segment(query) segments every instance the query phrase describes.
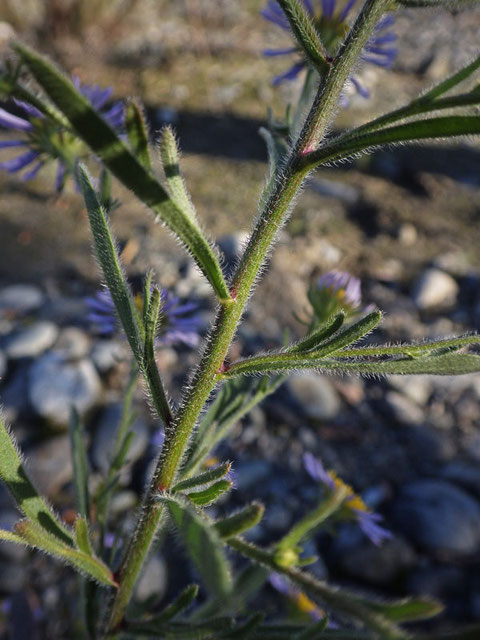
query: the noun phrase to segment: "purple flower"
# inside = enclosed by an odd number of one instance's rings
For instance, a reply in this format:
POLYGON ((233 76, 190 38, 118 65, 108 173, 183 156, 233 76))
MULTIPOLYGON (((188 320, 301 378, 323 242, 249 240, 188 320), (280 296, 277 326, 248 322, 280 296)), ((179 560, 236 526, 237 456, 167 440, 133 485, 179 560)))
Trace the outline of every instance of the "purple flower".
MULTIPOLYGON (((201 327, 200 318, 194 313, 199 309, 195 303, 181 303, 179 298, 166 289, 161 292, 162 302, 159 317, 159 330, 156 340, 157 344, 168 346, 176 344, 184 344, 190 347, 196 347, 199 341, 199 331, 201 327)), ((118 326, 115 306, 110 293, 107 288, 85 299, 89 311, 87 315, 88 321, 92 323, 99 334, 106 336, 113 334, 118 326)), ((140 310, 142 302, 141 296, 136 296, 135 301, 140 310)))
POLYGON ((333 315, 341 311, 348 316, 352 316, 361 310, 361 284, 359 279, 349 273, 335 270, 333 270, 323 275, 310 287, 307 295, 313 310, 314 317, 312 323, 315 326, 320 325, 328 320, 333 315))
MULTIPOLYGON (((333 57, 342 41, 348 32, 349 26, 347 19, 357 0, 301 0, 306 11, 310 16, 329 57, 333 57)), ((387 16, 378 23, 374 32, 364 49, 360 60, 368 63, 387 68, 391 67, 398 51, 395 46, 396 36, 390 29, 394 21, 392 16, 387 16)), ((290 26, 286 17, 282 10, 275 0, 269 0, 266 7, 261 13, 263 17, 286 31, 290 31, 290 26)), ((308 64, 306 59, 298 60, 284 73, 274 78, 274 86, 286 80, 293 80, 308 64)), ((268 56, 278 56, 302 53, 299 46, 289 48, 264 50, 264 54, 268 56)), ((350 77, 351 81, 358 93, 363 97, 368 97, 369 93, 355 77, 350 77)))
POLYGON ((337 518, 341 520, 355 520, 365 535, 377 546, 381 545, 384 540, 392 538, 392 533, 378 524, 383 520, 382 516, 371 511, 360 496, 333 471, 326 471, 320 459, 315 457, 310 453, 305 453, 303 457, 304 467, 312 479, 324 485, 328 492, 332 493, 341 487, 347 494, 342 507, 336 514, 337 518))
MULTIPOLYGON (((80 145, 77 137, 70 131, 61 127, 57 122, 45 115, 35 107, 26 102, 14 99, 14 104, 23 111, 21 116, 15 115, 0 107, 0 126, 11 131, 22 133, 25 137, 14 140, 0 141, 0 149, 19 147, 26 147, 28 150, 10 159, 0 162, 0 168, 10 173, 16 173, 33 165, 22 177, 25 181, 32 179, 48 160, 57 160, 57 172, 55 182, 55 191, 60 192, 63 188, 67 174, 72 172, 76 160, 88 154, 87 150, 80 145)), ((95 109, 101 113, 104 118, 112 128, 118 129, 122 128, 124 119, 124 108, 122 103, 116 102, 110 107, 106 106, 112 95, 112 88, 104 89, 96 85, 92 86, 81 84, 78 77, 74 77, 73 82, 76 87, 87 99, 95 109)))

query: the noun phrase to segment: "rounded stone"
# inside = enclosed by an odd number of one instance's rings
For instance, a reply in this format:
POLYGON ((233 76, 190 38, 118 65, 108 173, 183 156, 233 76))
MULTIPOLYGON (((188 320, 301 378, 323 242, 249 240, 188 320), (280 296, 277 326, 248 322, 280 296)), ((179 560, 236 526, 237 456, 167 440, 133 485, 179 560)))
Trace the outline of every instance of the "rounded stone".
POLYGON ((58 337, 55 347, 55 352, 57 353, 66 360, 78 360, 87 356, 90 346, 90 340, 83 330, 76 327, 71 326, 63 328, 58 337))
POLYGON ((62 486, 71 480, 72 476, 71 448, 69 436, 65 434, 57 437, 51 438, 28 451, 27 460, 27 471, 29 475, 41 494, 49 497, 53 497, 58 493, 62 486))
POLYGON ((415 282, 413 290, 413 301, 420 310, 428 310, 439 307, 450 307, 455 303, 459 289, 458 285, 454 278, 445 272, 435 268, 429 268, 424 271, 415 282))
POLYGON ((67 362, 57 353, 49 352, 34 363, 30 371, 28 387, 30 402, 35 413, 55 426, 68 427, 72 405, 83 416, 98 404, 101 392, 101 383, 93 364, 88 360, 84 359, 73 363, 67 362))
POLYGON ((433 479, 413 482, 403 487, 394 505, 393 514, 398 528, 412 541, 427 551, 436 554, 448 553, 460 556, 467 556, 476 552, 480 547, 480 506, 477 500, 461 489, 446 481, 433 479))
POLYGON ((296 373, 289 378, 288 383, 288 389, 291 395, 293 402, 300 411, 307 417, 314 420, 326 420, 334 418, 339 412, 341 405, 339 397, 331 383, 325 378, 317 374, 306 371, 296 373))
POLYGON ((0 290, 0 314, 25 314, 36 310, 41 307, 45 299, 43 292, 37 287, 33 285, 20 284, 8 286, 0 290))
POLYGON ((99 340, 93 347, 90 356, 95 366, 100 373, 101 374, 106 374, 120 362, 125 361, 127 357, 127 353, 126 346, 118 341, 114 340, 99 340))
POLYGON ((58 329, 56 325, 48 321, 41 321, 20 329, 8 338, 5 349, 7 355, 10 359, 29 358, 35 358, 42 354, 54 344, 58 335, 58 329))
POLYGON ((136 585, 134 593, 135 600, 139 602, 144 602, 151 599, 155 602, 160 601, 165 594, 167 586, 167 580, 168 574, 165 562, 161 556, 157 554, 150 557, 145 564, 145 568, 136 585))

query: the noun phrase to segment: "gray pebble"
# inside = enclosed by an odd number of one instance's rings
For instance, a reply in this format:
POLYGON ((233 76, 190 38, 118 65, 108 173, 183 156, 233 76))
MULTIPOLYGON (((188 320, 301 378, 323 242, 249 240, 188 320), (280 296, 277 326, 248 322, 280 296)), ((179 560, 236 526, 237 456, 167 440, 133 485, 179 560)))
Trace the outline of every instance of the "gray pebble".
POLYGON ((480 544, 480 507, 478 501, 462 490, 445 480, 420 480, 404 486, 395 502, 393 512, 398 527, 410 539, 425 550, 434 554, 446 552, 460 556, 467 556, 478 551, 480 544))
MULTIPOLYGON (((22 562, 29 554, 28 548, 25 546, 11 542, 7 542, 2 540, 0 544, 0 554, 1 556, 14 562, 22 562)), ((0 512, 0 529, 9 531, 13 531, 15 525, 22 517, 18 511, 13 509, 2 509, 0 512)))
POLYGON ((98 340, 92 348, 90 356, 95 366, 100 374, 105 374, 115 367, 120 362, 124 361, 127 356, 127 352, 126 345, 116 340, 98 340))
POLYGON ((235 472, 235 487, 241 491, 247 491, 263 481, 270 476, 272 470, 270 465, 267 461, 258 459, 260 460, 247 460, 241 461, 235 465, 234 474, 235 472))
POLYGON ((99 402, 101 391, 101 383, 93 364, 88 360, 84 359, 74 363, 67 362, 57 353, 51 352, 46 354, 34 363, 30 370, 29 381, 29 396, 32 407, 37 414, 52 424, 62 428, 68 426, 71 413, 71 406, 75 407, 82 417, 99 402))
POLYGON ((134 595, 135 600, 139 602, 143 602, 152 598, 156 602, 160 601, 165 594, 167 586, 167 580, 168 574, 165 562, 161 556, 157 554, 150 557, 145 564, 145 568, 138 581, 135 588, 134 595))
POLYGON ((20 564, 11 564, 7 562, 0 562, 0 593, 7 594, 13 594, 17 593, 23 589, 27 580, 27 568, 20 564))
POLYGON ((33 285, 19 284, 17 285, 12 285, 0 290, 0 315, 12 314, 19 315, 28 313, 36 310, 41 307, 45 299, 43 292, 37 287, 33 285))
POLYGON ((56 325, 48 321, 40 321, 15 331, 13 335, 8 338, 6 344, 5 349, 7 356, 11 359, 28 358, 34 358, 39 356, 54 344, 58 335, 58 329, 56 325))
POLYGON ((4 377, 7 371, 7 361, 5 355, 3 351, 0 351, 0 380, 4 377))
POLYGON ((79 328, 70 326, 62 329, 55 345, 55 352, 59 354, 64 360, 78 360, 87 356, 90 346, 90 338, 79 328))
POLYGON ((27 454, 27 472, 38 489, 40 493, 49 497, 55 496, 64 484, 70 481, 72 477, 71 449, 69 436, 67 434, 52 438, 29 450, 27 454))
POLYGON ((423 407, 429 399, 432 392, 432 386, 428 377, 419 375, 413 377, 397 375, 388 376, 388 384, 414 402, 423 407))
POLYGON ((428 268, 419 276, 414 285, 412 296, 414 302, 420 310, 430 310, 434 308, 447 308, 452 306, 456 300, 459 288, 457 283, 454 278, 445 272, 435 268, 428 268))
POLYGON ((328 379, 317 374, 306 371, 293 374, 288 380, 287 385, 294 404, 306 417, 315 420, 327 420, 336 417, 341 407, 341 403, 336 391, 328 379))
POLYGON ((416 554, 410 545, 401 538, 396 537, 392 539, 384 541, 381 546, 376 546, 366 540, 356 547, 344 550, 340 559, 339 563, 344 572, 351 577, 357 578, 374 585, 387 585, 414 566, 416 559, 416 554))
POLYGON ((396 421, 400 423, 414 425, 421 424, 424 420, 424 414, 423 410, 402 394, 394 391, 390 391, 385 394, 385 399, 392 414, 396 421))
MULTIPOLYGON (((96 467, 104 473, 108 470, 112 455, 115 438, 122 414, 122 406, 119 404, 112 404, 106 408, 103 412, 96 430, 92 448, 92 459, 96 467)), ((149 431, 147 426, 141 419, 137 418, 133 423, 132 428, 135 434, 127 457, 126 462, 131 464, 141 458, 147 448, 149 440, 149 431)))

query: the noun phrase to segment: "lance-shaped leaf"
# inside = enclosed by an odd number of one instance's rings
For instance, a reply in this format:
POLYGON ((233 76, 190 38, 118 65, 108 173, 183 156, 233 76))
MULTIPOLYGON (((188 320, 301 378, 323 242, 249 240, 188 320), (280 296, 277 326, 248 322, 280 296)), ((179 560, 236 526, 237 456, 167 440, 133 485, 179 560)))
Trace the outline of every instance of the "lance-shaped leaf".
POLYGON ((63 543, 57 538, 51 535, 33 522, 28 520, 18 522, 15 528, 15 532, 31 546, 56 557, 66 562, 72 566, 85 576, 102 584, 109 586, 117 586, 111 571, 102 561, 95 557, 80 550, 72 548, 63 543))
POLYGON ((206 506, 214 503, 233 486, 233 482, 222 479, 200 491, 190 492, 185 494, 193 503, 199 506, 206 506))
POLYGON ((256 634, 254 633, 255 631, 263 621, 264 617, 264 613, 255 613, 248 617, 246 621, 240 623, 235 626, 229 631, 218 636, 219 639, 230 640, 245 640, 253 638, 256 634))
POLYGON ((84 431, 78 412, 73 406, 70 421, 70 437, 73 472, 74 488, 76 507, 79 514, 87 518, 89 517, 89 499, 88 478, 89 474, 84 431))
POLYGON ((326 55, 324 47, 320 39, 318 32, 305 8, 303 3, 296 0, 276 0, 284 12, 294 36, 303 51, 311 63, 322 75, 329 71, 330 67, 326 60, 326 55))
POLYGON ((169 497, 159 498, 167 507, 178 530, 188 552, 209 591, 213 594, 222 597, 228 595, 232 589, 232 582, 230 568, 223 549, 223 544, 213 525, 191 504, 184 499, 169 497))
POLYGON ((19 508, 28 518, 65 543, 73 546, 73 539, 71 533, 60 522, 48 504, 38 493, 24 470, 17 446, 12 436, 8 431, 0 416, 0 476, 12 494, 19 508))
POLYGON ((446 93, 468 78, 476 71, 480 68, 480 54, 474 60, 436 85, 413 102, 430 102, 435 100, 440 96, 446 93))
POLYGON ((323 638, 325 637, 324 633, 327 628, 328 624, 328 617, 325 616, 322 620, 310 626, 295 636, 293 640, 316 640, 319 638, 323 638))
POLYGON ((206 485, 221 479, 228 474, 231 468, 231 462, 226 462, 197 475, 191 477, 178 483, 172 488, 171 492, 174 493, 206 485))
MULTIPOLYGON (((314 350, 292 350, 292 348, 282 352, 276 352, 244 359, 233 364, 222 374, 226 377, 243 374, 250 375, 261 372, 277 371, 301 368, 315 368, 321 366, 317 363, 327 355, 332 354, 357 341, 369 333, 377 326, 381 319, 381 311, 375 311, 370 313, 345 329, 337 333, 330 338, 319 343, 314 350), (315 365, 304 364, 315 361, 315 365)), ((307 345, 317 343, 316 334, 312 337, 307 337, 306 341, 307 345)))
POLYGON ((152 168, 148 144, 148 131, 146 122, 140 106, 136 101, 131 101, 126 110, 125 126, 129 142, 133 153, 142 164, 147 171, 151 171, 152 168))
POLYGON ((288 350, 292 352, 305 352, 310 351, 321 345, 324 341, 337 333, 341 328, 345 319, 345 313, 339 313, 329 320, 326 325, 318 328, 309 333, 306 337, 290 347, 288 350))
POLYGON ((265 508, 261 503, 253 502, 249 505, 248 505, 239 511, 233 514, 215 522, 214 526, 219 536, 223 539, 227 539, 236 535, 238 535, 255 526, 259 523, 263 516, 265 508))
POLYGON ((432 599, 426 597, 416 598, 412 597, 396 602, 368 602, 369 607, 380 612, 384 616, 393 621, 398 622, 408 622, 427 619, 434 617, 442 612, 444 608, 442 604, 432 599))
POLYGON ((180 170, 179 159, 179 152, 175 136, 171 128, 167 126, 162 130, 159 147, 164 171, 167 183, 168 190, 172 198, 180 207, 185 214, 187 214, 192 221, 196 221, 197 215, 189 194, 184 180, 180 170))
POLYGON ((173 602, 166 607, 158 614, 146 619, 138 620, 133 620, 129 622, 128 627, 129 631, 134 634, 144 631, 150 634, 165 632, 165 624, 172 620, 187 609, 195 599, 198 593, 198 585, 193 584, 186 587, 177 597, 173 602))
POLYGON ((231 297, 218 260, 211 246, 198 227, 168 195, 163 186, 132 152, 122 140, 77 90, 71 82, 66 78, 47 60, 26 46, 16 43, 15 49, 35 79, 51 100, 65 116, 73 129, 121 182, 158 215, 163 221, 183 242, 211 284, 221 302, 231 302, 231 297))
POLYGON ((379 345, 373 345, 368 347, 350 348, 343 349, 337 353, 337 356, 346 357, 365 357, 369 356, 402 355, 408 356, 412 358, 423 357, 438 353, 441 355, 443 351, 455 350, 467 345, 480 342, 480 335, 472 334, 474 335, 468 335, 438 340, 416 344, 405 344, 385 346, 379 345))
POLYGON ((89 539, 88 524, 86 519, 80 516, 75 519, 75 538, 76 544, 79 550, 88 555, 93 556, 93 551, 89 539))
POLYGON ((159 416, 163 421, 165 425, 170 425, 172 418, 172 414, 169 402, 162 383, 155 359, 155 335, 158 322, 158 317, 161 305, 161 295, 158 288, 154 288, 149 297, 148 302, 148 308, 145 314, 145 335, 144 354, 142 363, 142 367, 149 389, 151 398, 154 406, 159 416))
POLYGON ((115 242, 109 226, 105 212, 98 199, 85 167, 80 166, 78 173, 79 183, 83 193, 93 236, 96 255, 103 272, 106 282, 126 336, 137 362, 141 365, 143 357, 143 341, 134 300, 122 270, 115 242))
POLYGON ((356 136, 354 131, 346 140, 340 139, 324 146, 318 150, 305 155, 301 161, 302 170, 320 165, 348 158, 357 153, 367 151, 380 146, 406 142, 412 142, 429 139, 434 140, 476 134, 480 134, 480 116, 452 116, 431 118, 388 127, 375 131, 356 136))

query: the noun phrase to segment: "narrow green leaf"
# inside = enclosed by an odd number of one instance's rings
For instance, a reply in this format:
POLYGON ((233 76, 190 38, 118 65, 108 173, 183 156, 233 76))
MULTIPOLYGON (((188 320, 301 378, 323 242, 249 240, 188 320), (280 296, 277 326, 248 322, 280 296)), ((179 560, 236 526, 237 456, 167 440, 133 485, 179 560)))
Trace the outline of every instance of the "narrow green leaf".
POLYGON ((169 192, 172 198, 182 210, 191 220, 196 222, 197 215, 187 189, 186 184, 180 170, 179 159, 179 152, 175 136, 171 127, 167 126, 162 130, 159 146, 161 158, 169 192))
POLYGON ((421 374, 442 375, 459 375, 480 372, 480 356, 460 353, 453 353, 426 358, 393 360, 376 362, 361 362, 347 363, 340 360, 319 363, 319 368, 341 372, 355 372, 367 375, 371 374, 386 375, 396 374, 411 375, 421 374))
POLYGON ((320 346, 323 341, 329 338, 338 332, 342 326, 346 317, 344 313, 338 313, 329 320, 325 325, 314 330, 304 338, 289 348, 289 351, 294 352, 305 352, 313 350, 317 347, 320 346))
POLYGON ((471 76, 476 70, 480 68, 480 54, 471 62, 439 83, 419 97, 415 102, 430 102, 435 100, 440 96, 444 94, 471 76))
POLYGON ((442 612, 444 608, 442 604, 430 598, 424 597, 422 598, 407 598, 401 601, 380 603, 378 602, 368 602, 367 606, 380 613, 387 618, 395 622, 408 622, 427 619, 434 617, 442 612))
POLYGON ((152 288, 153 288, 152 284, 153 276, 153 271, 149 271, 146 276, 145 279, 143 291, 143 319, 144 325, 146 322, 147 312, 149 308, 150 304, 152 288))
POLYGON ((436 632, 434 635, 426 634, 416 635, 414 640, 477 640, 480 636, 480 625, 473 625, 457 631, 453 631, 441 633, 436 632))
POLYGON ((117 472, 120 471, 124 464, 131 446, 135 437, 135 433, 133 431, 129 431, 125 436, 119 447, 118 451, 113 459, 112 458, 111 467, 113 472, 117 472))
POLYGON ((0 529, 0 540, 4 540, 6 541, 15 543, 29 546, 29 543, 22 537, 10 531, 6 530, 0 529))
POLYGON ((404 142, 412 142, 429 139, 434 140, 460 136, 480 134, 480 116, 451 116, 425 119, 388 127, 358 136, 350 135, 347 140, 334 140, 317 151, 312 152, 304 156, 302 160, 302 169, 308 168, 348 158, 357 153, 370 150, 375 147, 404 142))
POLYGON ((72 407, 69 429, 73 470, 74 490, 77 512, 82 516, 88 519, 90 511, 90 504, 88 484, 88 480, 89 474, 85 438, 84 429, 77 410, 72 407))
POLYGON ((66 78, 48 61, 28 47, 16 43, 15 49, 38 83, 55 105, 59 108, 75 131, 118 179, 159 216, 164 222, 183 242, 211 284, 221 302, 226 303, 231 302, 231 297, 218 260, 212 248, 200 230, 169 197, 164 188, 130 151, 122 140, 66 78))
POLYGON ((48 533, 43 529, 31 521, 26 520, 18 522, 14 531, 30 545, 45 552, 63 560, 85 575, 101 584, 109 586, 117 586, 112 573, 109 568, 98 559, 79 550, 70 547, 62 543, 59 539, 48 533))
POLYGON ((40 496, 28 477, 23 467, 19 451, 12 434, 8 431, 0 416, 0 476, 12 494, 20 510, 31 520, 66 544, 73 545, 73 538, 69 531, 58 519, 46 501, 40 496))
POLYGON ((242 640, 252 638, 252 634, 259 626, 263 621, 264 617, 264 613, 255 613, 247 618, 247 620, 237 625, 232 630, 228 631, 228 635, 222 634, 217 637, 227 640, 242 640))
POLYGON ((231 462, 226 462, 197 475, 193 476, 174 485, 171 491, 173 493, 190 489, 214 482, 222 478, 229 473, 231 466, 231 462))
POLYGON ((89 539, 88 524, 86 519, 82 517, 78 516, 75 521, 75 536, 76 544, 79 550, 88 555, 93 556, 93 551, 89 539))
POLYGON ((149 390, 152 402, 159 416, 167 427, 171 422, 173 417, 168 399, 164 389, 162 381, 159 374, 155 358, 155 338, 158 321, 158 317, 161 305, 161 292, 155 287, 151 293, 149 304, 145 317, 145 335, 144 354, 142 363, 142 367, 149 390))
POLYGON ((122 269, 117 251, 116 244, 110 229, 105 212, 101 206, 91 182, 86 168, 81 165, 78 171, 78 179, 84 197, 94 241, 96 255, 103 272, 106 282, 126 336, 137 362, 141 365, 143 357, 143 342, 139 326, 137 312, 133 298, 122 269))
POLYGON ((470 344, 480 343, 480 335, 473 335, 468 335, 417 344, 394 345, 390 346, 375 345, 367 347, 351 348, 343 349, 336 354, 339 357, 361 357, 372 356, 395 355, 404 355, 414 357, 428 356, 437 351, 442 351, 446 349, 457 349, 470 344))
POLYGON ((129 142, 133 153, 141 163, 146 170, 150 172, 152 168, 148 143, 148 132, 146 122, 141 107, 136 101, 132 100, 129 104, 126 110, 125 126, 129 142))
POLYGON ((223 550, 223 545, 213 525, 191 504, 177 497, 161 497, 160 500, 166 504, 189 554, 197 568, 205 584, 210 592, 220 597, 228 595, 232 589, 232 580, 229 565, 223 550))
POLYGON ((221 539, 225 540, 233 536, 238 535, 258 524, 262 518, 265 510, 264 506, 257 502, 253 502, 249 505, 248 505, 236 513, 215 522, 214 527, 221 539))
POLYGON ((215 502, 226 492, 233 486, 233 482, 222 479, 202 490, 185 494, 192 502, 198 506, 206 506, 215 502))
POLYGON ((129 629, 134 631, 137 624, 141 628, 147 626, 151 634, 155 630, 159 632, 163 631, 164 625, 186 610, 197 596, 199 587, 195 584, 191 584, 182 591, 173 602, 163 609, 160 613, 145 620, 141 620, 137 621, 133 620, 129 623, 129 629))
POLYGON ((312 21, 303 3, 296 0, 276 0, 284 12, 297 42, 313 66, 322 75, 326 74, 330 70, 330 66, 327 62, 325 49, 320 39, 319 34, 312 21))
POLYGON ((249 375, 253 374, 305 368, 318 368, 322 366, 326 355, 333 354, 348 345, 356 342, 373 330, 381 320, 381 311, 374 311, 338 333, 331 338, 324 341, 313 351, 303 352, 287 351, 251 357, 234 363, 223 375, 227 377, 244 374, 249 375))

